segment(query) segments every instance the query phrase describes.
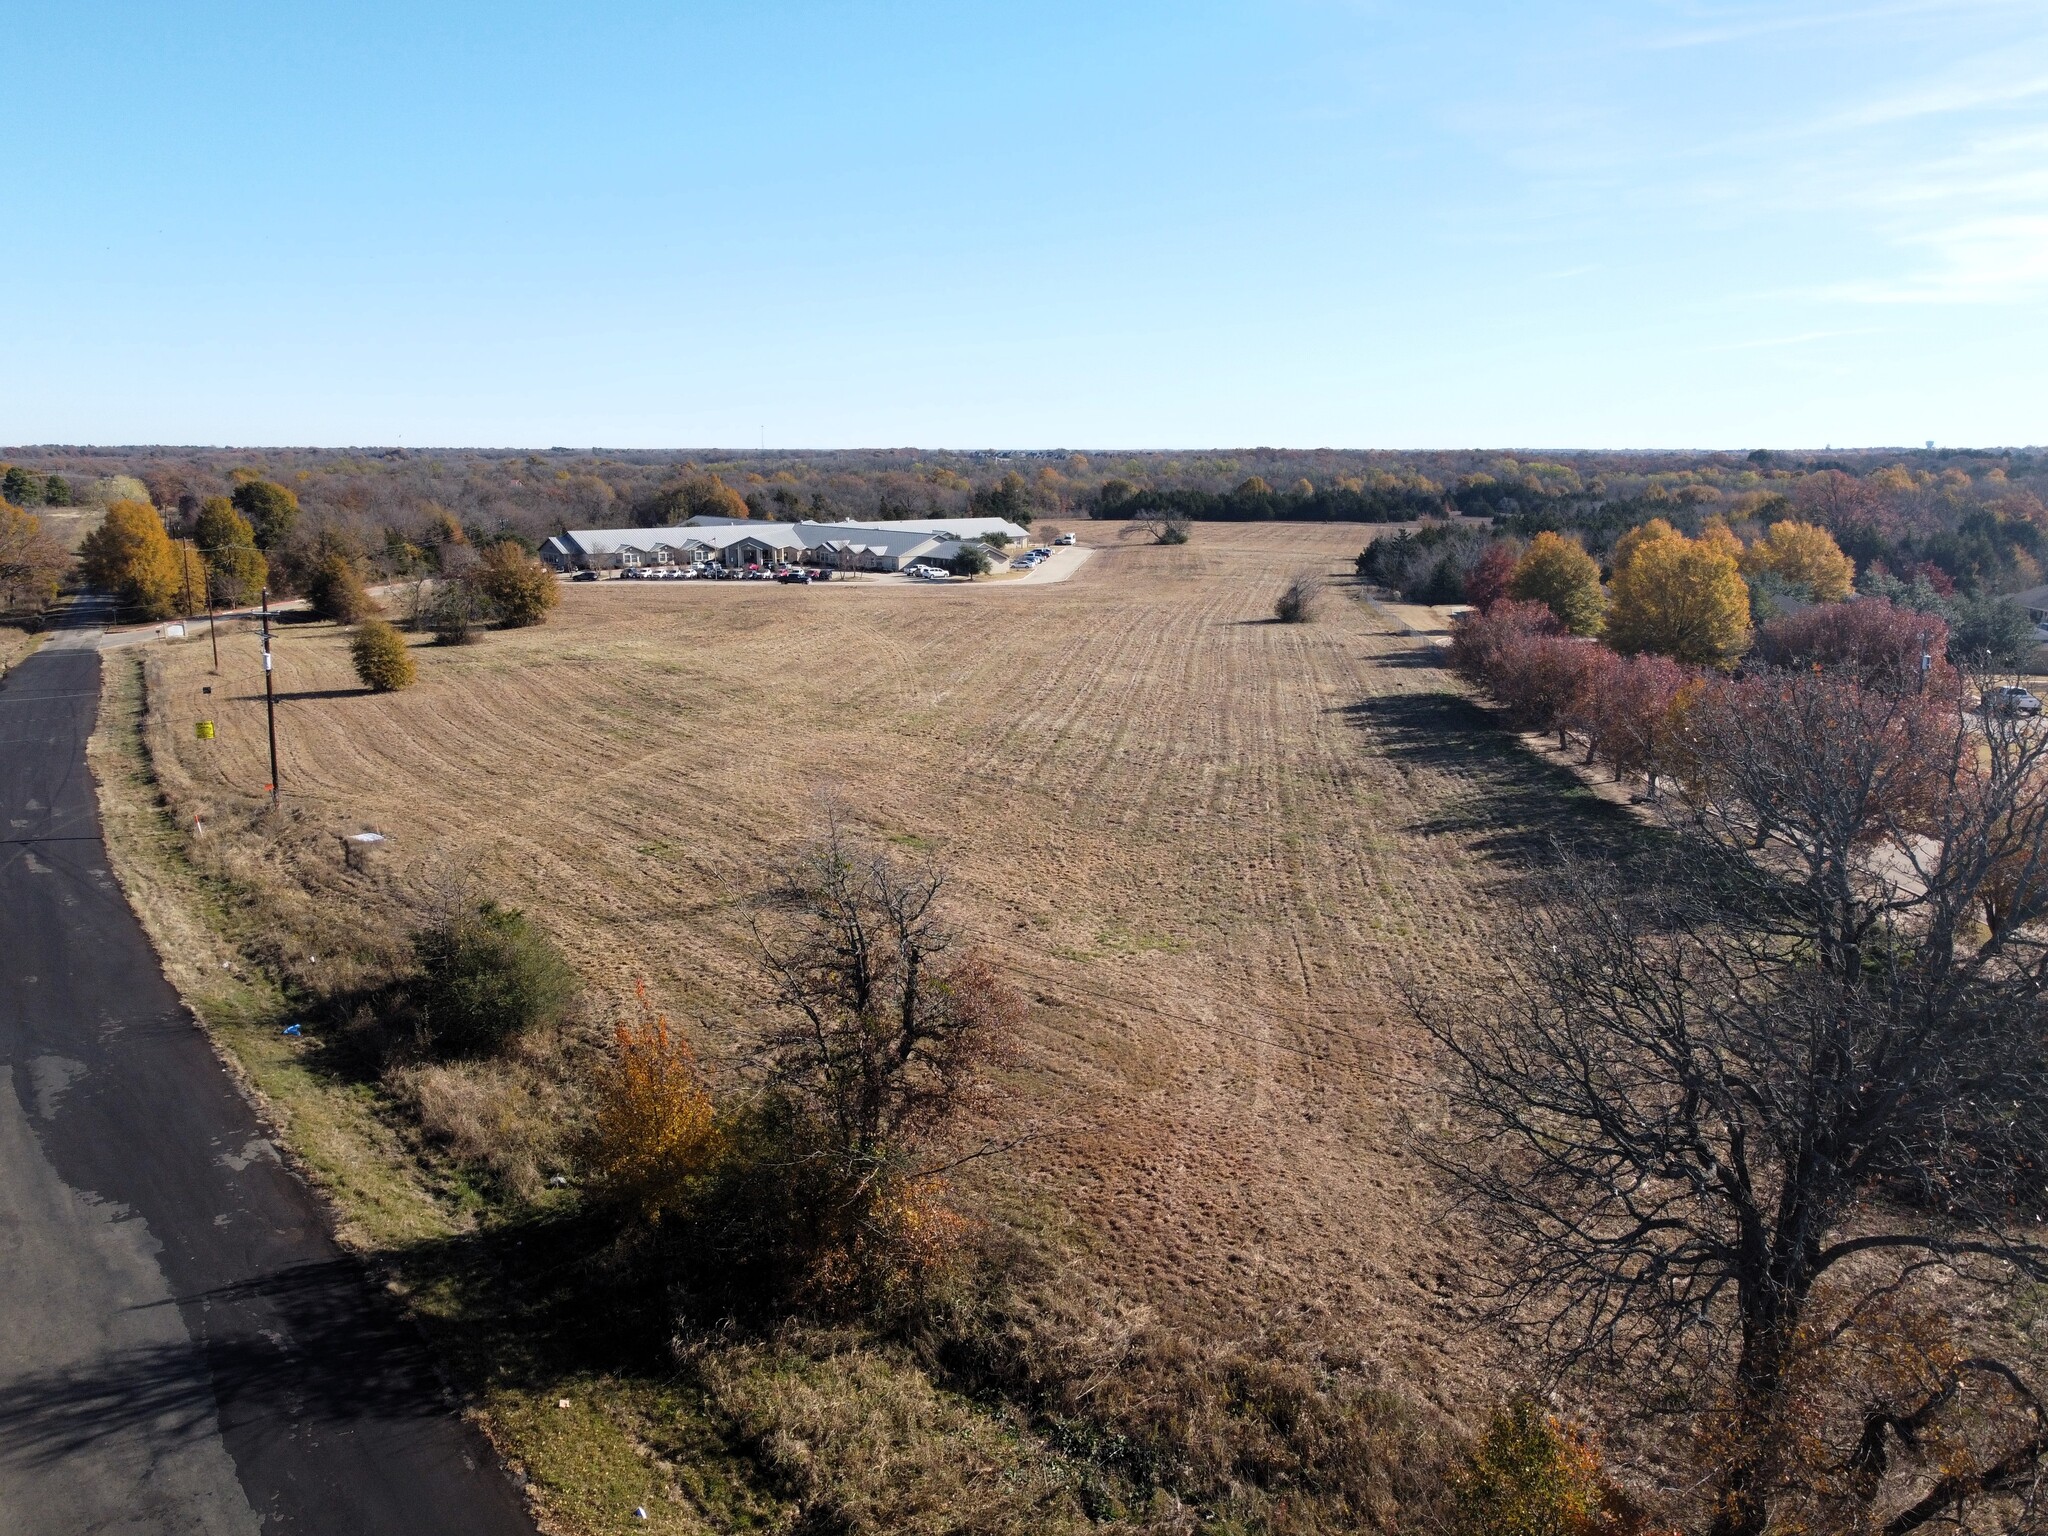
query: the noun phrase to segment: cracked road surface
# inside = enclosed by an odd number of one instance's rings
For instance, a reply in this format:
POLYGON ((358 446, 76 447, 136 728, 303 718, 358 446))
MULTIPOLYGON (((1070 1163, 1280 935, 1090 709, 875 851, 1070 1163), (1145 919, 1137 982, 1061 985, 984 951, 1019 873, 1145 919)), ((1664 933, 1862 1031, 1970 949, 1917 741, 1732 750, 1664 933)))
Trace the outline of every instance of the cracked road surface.
POLYGON ((415 1335, 329 1237, 313 1194, 284 1167, 260 1122, 179 1002, 108 867, 84 748, 96 717, 100 659, 87 631, 60 636, 0 682, 0 1530, 11 1536, 306 1533, 319 1536, 534 1536, 523 1502, 481 1435, 457 1416, 415 1335))

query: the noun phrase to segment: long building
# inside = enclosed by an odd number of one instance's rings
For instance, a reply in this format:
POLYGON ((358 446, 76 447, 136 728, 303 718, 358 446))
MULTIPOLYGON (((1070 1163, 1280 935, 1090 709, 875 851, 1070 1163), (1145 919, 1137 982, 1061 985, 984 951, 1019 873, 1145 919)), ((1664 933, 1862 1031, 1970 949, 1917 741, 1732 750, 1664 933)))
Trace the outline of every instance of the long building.
POLYGON ((541 546, 541 557, 557 570, 595 570, 716 563, 735 568, 801 563, 851 570, 899 571, 918 563, 943 564, 956 556, 962 543, 991 536, 1015 543, 1029 538, 1026 528, 1001 518, 972 517, 881 522, 780 522, 719 517, 696 517, 683 524, 662 527, 571 531, 550 538, 541 546))

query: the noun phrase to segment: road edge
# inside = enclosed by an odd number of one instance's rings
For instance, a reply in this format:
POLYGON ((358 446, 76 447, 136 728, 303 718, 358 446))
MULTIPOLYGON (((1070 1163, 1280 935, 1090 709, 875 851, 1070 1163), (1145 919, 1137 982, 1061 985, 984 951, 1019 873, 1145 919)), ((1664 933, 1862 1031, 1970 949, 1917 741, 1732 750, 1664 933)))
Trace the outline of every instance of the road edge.
POLYGON ((452 1411, 480 1435, 498 1461, 497 1473, 520 1490, 541 1536, 579 1536, 542 1502, 500 1426, 451 1375, 396 1270, 369 1245, 341 1196, 300 1150, 289 1111, 264 1092, 240 1056, 208 1019, 209 1008, 197 979, 220 963, 262 1012, 278 1017, 289 1005, 270 988, 249 979, 251 969, 237 947, 204 916, 205 899, 197 894, 207 877, 189 863, 178 843, 182 835, 170 820, 148 739, 148 675, 145 654, 102 653, 94 722, 85 750, 108 867, 187 1018, 271 1138, 287 1171, 306 1189, 323 1231, 415 1334, 452 1411), (196 964, 179 958, 180 942, 204 951, 196 964), (135 679, 132 702, 123 686, 123 672, 135 679))

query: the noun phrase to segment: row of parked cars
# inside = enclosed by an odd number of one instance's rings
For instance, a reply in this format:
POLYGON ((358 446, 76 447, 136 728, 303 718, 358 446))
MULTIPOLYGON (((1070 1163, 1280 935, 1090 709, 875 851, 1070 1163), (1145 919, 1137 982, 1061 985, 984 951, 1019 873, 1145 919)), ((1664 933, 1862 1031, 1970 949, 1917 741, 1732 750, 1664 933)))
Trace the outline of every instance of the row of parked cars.
MULTIPOLYGON (((1011 560, 1011 568, 1033 569, 1052 554, 1052 546, 1038 546, 1011 560)), ((1076 544, 1076 537, 1072 532, 1060 534, 1054 541, 1054 546, 1070 546, 1076 544)))
MULTIPOLYGON (((617 579, 637 581, 720 580, 771 580, 785 584, 804 584, 831 580, 833 572, 829 569, 782 565, 769 567, 750 565, 742 569, 729 568, 713 562, 700 562, 692 565, 629 567, 620 572, 617 579)), ((602 579, 599 572, 587 570, 576 573, 574 581, 596 581, 602 579)))

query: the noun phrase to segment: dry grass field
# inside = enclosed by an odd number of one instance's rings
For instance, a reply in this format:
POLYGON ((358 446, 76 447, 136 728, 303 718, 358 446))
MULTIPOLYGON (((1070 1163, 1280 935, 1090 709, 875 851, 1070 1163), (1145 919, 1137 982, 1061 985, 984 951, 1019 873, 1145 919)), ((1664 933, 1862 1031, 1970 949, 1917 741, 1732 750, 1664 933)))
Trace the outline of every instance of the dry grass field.
MULTIPOLYGON (((950 863, 959 921, 1033 1000, 1026 1041, 1006 1068, 991 1127, 1038 1136, 972 1175, 972 1199, 1067 1246, 1100 1280, 1175 1326, 1211 1337, 1285 1336, 1382 1364, 1413 1393, 1469 1420, 1497 1390, 1484 1337, 1464 1326, 1459 1240, 1413 1150, 1440 1112, 1401 988, 1471 975, 1552 831, 1598 824, 1610 810, 1485 726, 1437 668, 1442 654, 1354 596, 1345 578, 1371 527, 1198 524, 1188 547, 1156 547, 1090 523, 1083 538, 1104 548, 1068 583, 1023 589, 570 584, 552 623, 461 648, 419 647, 420 683, 395 696, 358 691, 340 630, 292 624, 276 642, 285 831, 253 816, 268 776, 256 640, 223 630, 218 679, 205 637, 148 651, 149 730, 158 779, 173 811, 306 896, 292 923, 345 949, 368 922, 394 932, 459 888, 523 906, 559 938, 595 990, 623 1001, 642 979, 718 1063, 731 1060, 759 1006, 746 914, 773 861, 836 804, 864 832, 950 863), (1271 623, 1274 596, 1304 569, 1331 578, 1315 623, 1271 623), (339 835, 381 830, 389 851, 367 872, 344 869, 339 835)), ((287 970, 346 961, 280 955, 287 970)))

